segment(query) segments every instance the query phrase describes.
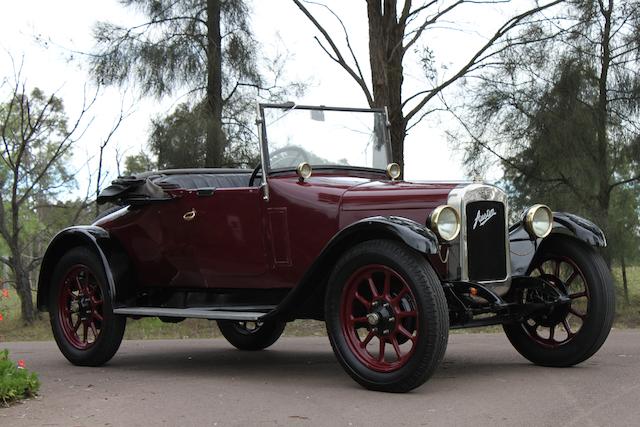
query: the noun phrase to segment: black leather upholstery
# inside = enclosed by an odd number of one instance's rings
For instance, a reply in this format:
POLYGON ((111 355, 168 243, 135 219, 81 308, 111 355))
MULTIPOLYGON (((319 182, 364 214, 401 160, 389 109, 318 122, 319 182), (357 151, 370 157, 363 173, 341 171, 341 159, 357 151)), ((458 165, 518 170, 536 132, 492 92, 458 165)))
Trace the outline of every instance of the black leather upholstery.
POLYGON ((161 176, 155 179, 153 183, 164 189, 191 189, 214 188, 248 187, 249 183, 250 174, 244 173, 232 174, 228 173, 220 174, 203 173, 199 174, 195 173, 177 174, 161 176))

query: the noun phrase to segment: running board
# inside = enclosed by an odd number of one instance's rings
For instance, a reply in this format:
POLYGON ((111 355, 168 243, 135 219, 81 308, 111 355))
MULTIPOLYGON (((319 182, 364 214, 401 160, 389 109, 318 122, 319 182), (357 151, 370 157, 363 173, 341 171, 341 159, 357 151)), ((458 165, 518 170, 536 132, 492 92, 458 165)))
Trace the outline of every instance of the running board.
POLYGON ((148 317, 166 317, 189 318, 197 318, 215 320, 227 320, 250 321, 256 321, 266 314, 265 312, 245 311, 228 311, 204 309, 185 308, 187 309, 173 308, 149 307, 130 307, 126 308, 118 308, 113 310, 114 314, 121 315, 148 317))

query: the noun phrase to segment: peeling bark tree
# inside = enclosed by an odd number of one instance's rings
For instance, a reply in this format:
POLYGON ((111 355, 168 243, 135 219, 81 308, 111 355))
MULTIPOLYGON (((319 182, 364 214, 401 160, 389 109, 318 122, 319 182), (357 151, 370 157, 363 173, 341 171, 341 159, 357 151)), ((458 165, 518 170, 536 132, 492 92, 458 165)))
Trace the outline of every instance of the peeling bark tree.
POLYGON ((474 7, 483 4, 509 3, 509 0, 487 0, 425 1, 416 7, 411 0, 405 0, 400 11, 398 0, 366 0, 369 31, 369 61, 371 72, 371 80, 366 79, 351 45, 347 29, 339 17, 324 4, 301 0, 292 0, 321 34, 316 39, 327 55, 347 72, 362 90, 371 107, 387 106, 391 125, 393 160, 403 166, 404 140, 410 129, 433 111, 426 108, 428 104, 459 79, 477 70, 501 49, 500 43, 508 33, 530 18, 551 7, 563 2, 563 0, 547 1, 510 18, 496 29, 492 36, 472 55, 466 63, 438 81, 432 79, 430 86, 409 96, 403 97, 404 62, 407 53, 419 43, 427 30, 439 23, 457 9, 468 6, 474 7), (347 56, 336 43, 334 38, 311 12, 306 4, 326 8, 336 18, 342 27, 346 43, 347 56))

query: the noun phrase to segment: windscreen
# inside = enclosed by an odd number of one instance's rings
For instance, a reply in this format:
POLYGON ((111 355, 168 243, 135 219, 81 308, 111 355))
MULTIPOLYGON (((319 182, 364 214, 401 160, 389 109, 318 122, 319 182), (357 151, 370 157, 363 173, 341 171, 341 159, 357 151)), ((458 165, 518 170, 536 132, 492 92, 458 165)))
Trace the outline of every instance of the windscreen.
POLYGON ((264 107, 264 116, 266 131, 266 142, 269 159, 269 168, 272 170, 296 168, 301 162, 307 162, 314 167, 357 167, 385 169, 390 160, 390 153, 385 113, 375 111, 342 111, 288 107, 278 108, 264 107))

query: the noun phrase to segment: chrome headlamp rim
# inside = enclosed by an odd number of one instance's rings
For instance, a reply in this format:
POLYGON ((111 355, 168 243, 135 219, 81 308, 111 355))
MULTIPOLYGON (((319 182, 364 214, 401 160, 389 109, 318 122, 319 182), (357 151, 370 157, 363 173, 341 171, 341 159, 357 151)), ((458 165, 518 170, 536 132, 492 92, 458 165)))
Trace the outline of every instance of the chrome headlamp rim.
POLYGON ((548 236, 551 232, 553 227, 553 213, 549 207, 543 204, 535 204, 527 209, 523 220, 525 228, 529 234, 533 237, 538 238, 544 238, 548 236), (549 222, 547 229, 544 234, 540 234, 536 233, 533 223, 534 219, 536 215, 541 209, 546 211, 549 222))
POLYGON ((308 162, 301 162, 296 168, 296 173, 301 180, 304 180, 309 178, 312 174, 313 170, 311 166, 308 162))
POLYGON ((453 241, 459 236, 461 228, 461 222, 460 215, 456 209, 452 206, 447 204, 448 205, 441 205, 435 208, 432 212, 429 217, 428 224, 430 229, 436 234, 438 238, 447 242, 453 241), (450 210, 454 214, 456 221, 456 228, 453 234, 448 238, 442 235, 439 229, 438 224, 440 217, 445 210, 450 210))
POLYGON ((398 163, 392 162, 387 165, 386 169, 386 173, 389 178, 394 181, 398 179, 400 177, 401 173, 401 169, 398 163))

